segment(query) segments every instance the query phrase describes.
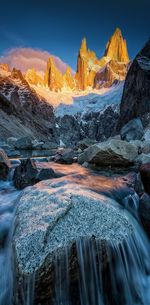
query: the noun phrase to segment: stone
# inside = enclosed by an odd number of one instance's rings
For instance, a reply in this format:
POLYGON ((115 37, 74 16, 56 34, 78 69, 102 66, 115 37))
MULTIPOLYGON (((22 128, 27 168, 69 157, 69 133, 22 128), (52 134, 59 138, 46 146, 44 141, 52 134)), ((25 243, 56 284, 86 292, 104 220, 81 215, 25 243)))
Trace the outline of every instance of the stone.
POLYGON ((0 180, 4 180, 7 179, 8 174, 11 166, 11 164, 4 150, 2 149, 0 149, 0 180))
POLYGON ((24 159, 26 160, 21 160, 21 164, 15 168, 13 179, 14 184, 17 189, 22 189, 30 185, 34 185, 37 181, 38 182, 37 178, 38 172, 38 168, 37 170, 36 164, 33 160, 29 159, 24 159))
MULTIPOLYGON (((103 244, 112 243, 115 245, 121 244, 132 236, 134 230, 132 224, 125 213, 117 206, 114 200, 94 192, 72 183, 66 183, 61 179, 53 182, 47 181, 39 183, 35 186, 27 189, 22 193, 17 206, 15 230, 13 239, 14 255, 14 259, 16 271, 15 300, 15 305, 23 305, 24 296, 21 294, 23 283, 34 277, 34 273, 36 273, 35 282, 35 304, 53 304, 54 280, 55 275, 54 270, 59 257, 63 263, 64 253, 70 253, 68 264, 69 264, 67 271, 71 270, 70 286, 77 288, 78 274, 76 247, 76 243, 81 240, 91 239, 103 244), (17 296, 19 296, 19 300, 17 302, 17 296)), ((99 253, 101 260, 106 260, 106 245, 101 253, 99 253)))
POLYGON ((49 179, 58 178, 65 175, 55 171, 51 168, 47 168, 42 165, 42 162, 43 162, 47 162, 47 159, 42 159, 41 163, 38 159, 34 160, 35 159, 24 159, 26 160, 21 160, 21 162, 15 169, 13 179, 14 184, 17 189, 22 189, 28 186, 31 186, 39 182, 40 181, 49 179))
POLYGON ((62 173, 57 173, 51 168, 42 168, 39 172, 39 174, 37 176, 37 181, 47 180, 49 179, 58 178, 64 175, 60 174, 62 173))
POLYGON ((116 167, 114 166, 123 167, 133 165, 135 160, 138 155, 138 151, 137 147, 132 144, 129 143, 124 141, 113 139, 111 139, 105 142, 95 144, 86 149, 80 156, 79 154, 78 161, 81 165, 85 162, 92 163, 99 166, 109 166, 116 167))
POLYGON ((58 147, 58 143, 54 142, 52 142, 48 141, 50 142, 45 142, 42 147, 42 149, 46 150, 57 149, 58 147))
POLYGON ((150 154, 146 154, 142 153, 136 158, 135 163, 138 165, 150 163, 150 154))
POLYGON ((141 140, 143 138, 144 134, 144 129, 140 118, 136 118, 130 121, 122 127, 121 132, 120 130, 121 139, 129 142, 135 140, 141 140))
POLYGON ((33 146, 32 145, 32 140, 31 138, 27 136, 28 137, 24 137, 17 140, 15 144, 15 148, 19 150, 32 150, 33 146))
POLYGON ((90 146, 96 143, 96 141, 88 138, 84 138, 84 139, 78 142, 77 144, 77 148, 81 150, 81 152, 90 146))
POLYGON ((65 164, 72 164, 74 162, 75 154, 74 150, 73 149, 65 148, 67 149, 63 148, 65 149, 61 148, 63 149, 58 150, 56 155, 54 159, 55 162, 65 164))
POLYGON ((44 142, 43 141, 33 140, 32 143, 32 149, 39 150, 41 150, 43 148, 44 142))
POLYGON ((141 165, 140 169, 141 179, 144 186, 145 191, 149 194, 150 194, 150 162, 142 165, 141 165))
POLYGON ((13 147, 14 147, 17 140, 17 138, 13 137, 9 137, 7 140, 7 144, 13 147))

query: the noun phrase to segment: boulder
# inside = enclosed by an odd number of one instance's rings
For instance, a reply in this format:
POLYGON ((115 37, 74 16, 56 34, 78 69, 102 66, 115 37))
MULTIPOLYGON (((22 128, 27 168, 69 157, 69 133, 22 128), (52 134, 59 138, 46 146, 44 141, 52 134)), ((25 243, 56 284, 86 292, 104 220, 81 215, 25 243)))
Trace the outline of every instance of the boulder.
POLYGON ((32 149, 39 150, 41 150, 43 148, 44 142, 43 141, 33 140, 32 143, 32 149))
POLYGON ((39 174, 37 176, 37 180, 40 181, 49 179, 58 178, 64 175, 60 173, 56 173, 52 168, 42 168, 41 170, 40 168, 39 174))
MULTIPOLYGON (((15 301, 15 305, 22 305, 28 293, 22 290, 25 283, 29 283, 35 281, 35 304, 57 304, 53 301, 54 297, 53 293, 57 286, 57 281, 61 281, 62 287, 57 289, 58 294, 62 292, 67 293, 68 286, 65 286, 67 278, 67 274, 69 274, 69 285, 72 292, 71 295, 72 304, 80 304, 79 299, 79 287, 78 289, 80 256, 85 251, 88 253, 88 248, 84 248, 85 243, 90 247, 92 255, 95 255, 96 246, 99 251, 99 262, 102 261, 104 265, 107 260, 107 247, 109 244, 120 245, 133 234, 133 226, 128 218, 117 205, 114 200, 84 188, 73 183, 66 183, 62 179, 52 182, 48 181, 39 183, 35 186, 24 190, 18 202, 16 216, 16 225, 13 239, 14 255, 15 253, 14 261, 16 270, 15 301), (66 274, 61 274, 61 270, 66 271, 66 274)), ((90 259, 87 255, 87 265, 90 266, 90 259)), ((94 264, 91 269, 94 270, 94 264)))
POLYGON ((105 142, 95 144, 86 149, 83 153, 79 155, 78 160, 79 163, 82 164, 86 162, 92 163, 99 166, 109 166, 116 167, 114 166, 123 167, 133 165, 133 164, 135 160, 138 155, 138 150, 136 146, 127 142, 119 140, 113 139, 111 139, 105 142))
POLYGON ((32 140, 31 138, 27 136, 28 137, 24 137, 17 140, 15 144, 15 148, 19 150, 32 150, 32 140))
POLYGON ((64 148, 58 150, 56 155, 54 159, 54 161, 59 163, 66 164, 72 164, 74 162, 75 154, 74 150, 69 148, 63 149, 64 148))
POLYGON ((142 165, 141 165, 140 169, 141 179, 144 186, 145 190, 149 195, 150 193, 150 162, 142 165))
POLYGON ((10 162, 4 150, 2 149, 0 149, 0 180, 4 180, 7 179, 7 175, 8 177, 9 170, 11 166, 10 162))
POLYGON ((13 179, 14 184, 17 189, 22 189, 28 186, 34 185, 35 184, 40 181, 49 179, 61 177, 62 176, 61 174, 56 172, 51 168, 45 168, 41 166, 43 165, 38 166, 38 164, 32 159, 28 159, 24 160, 21 160, 21 163, 15 169, 13 179))
POLYGON ((7 140, 7 144, 13 147, 14 147, 16 142, 17 142, 17 138, 13 137, 9 137, 7 140))
POLYGON ((89 138, 84 138, 84 139, 78 142, 77 144, 77 148, 83 150, 84 150, 90 146, 96 143, 96 141, 89 138))
POLYGON ((26 160, 21 160, 21 164, 15 168, 13 179, 14 184, 17 189, 22 189, 30 185, 34 185, 37 181, 38 182, 37 178, 38 172, 38 168, 37 170, 36 164, 33 160, 29 159, 24 159, 26 160))
POLYGON ((54 142, 47 142, 43 144, 42 149, 46 150, 57 149, 58 147, 58 143, 54 142))
POLYGON ((142 153, 139 155, 138 156, 135 161, 136 164, 138 165, 150 163, 150 154, 146 154, 142 153))
POLYGON ((120 132, 121 138, 123 140, 125 140, 129 142, 133 140, 141 140, 144 134, 144 131, 142 123, 140 119, 138 118, 136 118, 130 121, 125 125, 122 128, 120 132))

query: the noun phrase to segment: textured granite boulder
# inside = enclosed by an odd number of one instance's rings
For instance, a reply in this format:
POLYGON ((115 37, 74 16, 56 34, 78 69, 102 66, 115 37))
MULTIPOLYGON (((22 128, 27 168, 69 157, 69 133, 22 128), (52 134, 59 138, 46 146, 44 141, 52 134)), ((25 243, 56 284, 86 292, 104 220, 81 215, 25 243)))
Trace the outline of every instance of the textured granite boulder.
MULTIPOLYGON (((77 247, 80 247, 80 240, 92 240, 96 243, 103 245, 99 254, 101 260, 107 260, 107 249, 106 244, 113 243, 115 244, 122 243, 133 234, 133 228, 131 223, 127 216, 114 200, 89 190, 84 187, 60 178, 60 180, 47 181, 36 184, 36 186, 27 188, 22 194, 19 200, 16 215, 16 222, 13 240, 14 254, 14 261, 16 273, 15 300, 15 305, 22 305, 26 296, 22 292, 22 287, 30 287, 29 285, 35 281, 34 293, 35 297, 35 304, 47 305, 48 304, 53 304, 53 293, 55 289, 54 284, 58 277, 57 268, 66 267, 66 257, 68 262, 67 269, 70 274, 70 285, 72 288, 72 293, 71 297, 77 298, 78 275, 77 247)), ((66 277, 61 281, 62 285, 66 281, 66 277)))
POLYGON ((116 166, 125 167, 133 164, 135 160, 138 155, 138 150, 137 146, 134 145, 124 141, 113 139, 111 139, 105 142, 95 144, 86 149, 83 153, 79 155, 78 160, 79 163, 82 164, 86 162, 92 163, 101 166, 112 166, 112 167, 116 166))
POLYGON ((30 150, 34 147, 32 145, 32 140, 31 138, 27 136, 28 137, 24 137, 17 140, 15 144, 15 148, 21 150, 30 150))

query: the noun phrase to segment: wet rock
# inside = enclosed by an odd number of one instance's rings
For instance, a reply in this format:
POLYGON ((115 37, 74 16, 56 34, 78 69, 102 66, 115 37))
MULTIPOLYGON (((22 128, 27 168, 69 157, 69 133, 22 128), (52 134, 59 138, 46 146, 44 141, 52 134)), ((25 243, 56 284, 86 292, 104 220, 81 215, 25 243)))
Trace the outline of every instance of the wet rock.
POLYGON ((7 175, 8 177, 9 170, 11 166, 10 162, 4 150, 2 149, 0 149, 0 180, 4 180, 7 179, 7 175))
POLYGON ((139 211, 139 215, 144 229, 148 235, 150 239, 150 196, 148 194, 144 193, 143 193, 140 199, 139 211))
MULTIPOLYGON (((82 187, 72 183, 65 183, 62 179, 51 183, 49 180, 38 184, 25 190, 19 200, 16 215, 16 227, 13 240, 15 258, 15 262, 17 278, 15 296, 15 305, 22 305, 24 297, 21 292, 24 283, 28 278, 33 279, 35 274, 35 304, 53 304, 54 281, 56 268, 57 262, 57 256, 61 263, 67 250, 69 254, 67 271, 70 271, 70 287, 76 294, 76 298, 79 298, 78 285, 78 271, 77 250, 78 241, 88 239, 92 239, 104 245, 104 249, 99 254, 101 260, 106 259, 106 243, 109 242, 116 244, 121 243, 133 234, 133 227, 126 215, 121 213, 114 200, 95 193, 82 187), (16 299, 19 295, 19 300, 16 299)), ((70 296, 73 298, 74 294, 70 296)))
POLYGON ((150 193, 150 162, 142 165, 141 165, 140 169, 141 179, 144 186, 145 190, 149 195, 150 193))
POLYGON ((30 159, 25 159, 27 160, 21 160, 21 164, 19 166, 15 168, 13 179, 14 184, 17 189, 22 189, 30 185, 34 185, 38 180, 37 181, 38 170, 34 161, 30 159))
POLYGON ((144 134, 144 130, 141 120, 139 118, 135 118, 137 119, 134 119, 130 121, 125 125, 122 128, 120 132, 121 136, 121 139, 124 140, 128 141, 129 142, 133 140, 141 140, 144 134))
POLYGON ((75 155, 76 157, 74 150, 69 148, 67 149, 62 149, 58 150, 56 155, 54 159, 54 161, 59 163, 66 164, 72 164, 74 161, 75 155))
POLYGON ((51 168, 45 168, 41 166, 43 165, 38 166, 35 160, 31 159, 27 159, 25 160, 21 160, 21 163, 15 169, 13 179, 14 184, 17 189, 22 189, 28 186, 34 185, 35 184, 40 181, 50 179, 57 178, 62 176, 61 174, 56 172, 51 168))
POLYGON ((15 144, 15 148, 19 150, 32 150, 32 140, 31 138, 27 136, 28 137, 24 137, 17 140, 15 144))
POLYGON ((42 168, 37 176, 37 180, 40 181, 49 179, 58 178, 62 176, 63 176, 63 174, 57 173, 51 168, 42 168))
POLYGON ((83 153, 79 155, 78 160, 79 163, 82 164, 86 162, 92 163, 99 166, 109 166, 116 167, 114 166, 124 167, 132 165, 138 155, 138 151, 136 146, 127 142, 119 140, 111 139, 105 142, 95 144, 86 149, 83 153))

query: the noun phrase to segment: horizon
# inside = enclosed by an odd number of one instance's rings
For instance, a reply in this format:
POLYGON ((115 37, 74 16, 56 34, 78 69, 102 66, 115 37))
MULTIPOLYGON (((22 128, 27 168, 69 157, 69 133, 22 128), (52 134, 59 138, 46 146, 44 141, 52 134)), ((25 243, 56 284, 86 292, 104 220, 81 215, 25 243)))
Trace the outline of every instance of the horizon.
MULTIPOLYGON (((29 2, 29 0, 26 1, 26 6, 19 6, 19 1, 15 0, 9 7, 8 15, 6 21, 5 14, 1 17, 0 26, 0 37, 2 42, 0 48, 0 56, 4 55, 9 50, 16 48, 31 48, 38 50, 46 51, 55 56, 57 56, 74 70, 76 70, 77 60, 77 55, 83 38, 86 37, 88 48, 94 51, 99 59, 104 53, 106 44, 117 26, 121 29, 123 37, 127 42, 127 46, 130 58, 133 59, 149 38, 149 24, 150 26, 149 16, 150 4, 148 0, 143 0, 142 6, 134 0, 132 2, 128 0, 121 3, 119 0, 114 1, 108 0, 107 3, 101 3, 97 0, 94 2, 92 7, 88 6, 83 0, 81 4, 79 1, 71 3, 67 0, 65 0, 63 4, 59 1, 50 4, 48 0, 44 1, 41 9, 41 4, 39 1, 35 6, 35 1, 29 2)), ((2 3, 1 7, 2 11, 6 11, 7 3, 2 3)))

